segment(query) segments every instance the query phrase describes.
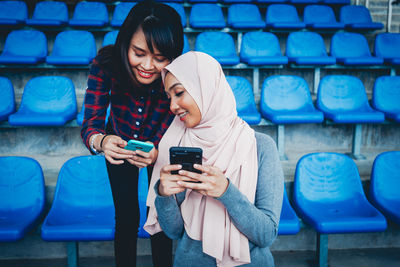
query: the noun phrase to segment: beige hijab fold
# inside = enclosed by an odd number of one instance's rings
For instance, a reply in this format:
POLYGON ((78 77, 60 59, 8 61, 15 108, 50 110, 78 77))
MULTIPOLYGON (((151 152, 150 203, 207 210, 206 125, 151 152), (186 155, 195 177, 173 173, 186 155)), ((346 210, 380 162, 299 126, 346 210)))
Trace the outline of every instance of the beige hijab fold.
MULTIPOLYGON (((144 229, 151 234, 162 231, 157 219, 157 214, 154 206, 155 194, 153 187, 160 177, 160 171, 162 167, 169 164, 169 147, 174 146, 179 146, 199 147, 203 149, 203 164, 215 166, 221 169, 234 185, 247 197, 250 202, 254 203, 257 181, 258 168, 256 142, 254 132, 247 124, 237 116, 235 98, 219 63, 209 55, 199 52, 189 52, 176 59, 165 68, 179 80, 198 105, 202 117, 199 125, 193 128, 185 128, 184 124, 176 116, 160 142, 158 158, 152 175, 147 203, 150 208, 148 217, 144 229)), ((218 266, 235 266, 250 263, 249 241, 233 224, 225 207, 219 200, 201 195, 193 190, 186 190, 185 199, 180 207, 185 229, 191 239, 202 241, 203 247, 203 252, 215 258, 218 266)), ((163 70, 163 80, 165 75, 163 70)))

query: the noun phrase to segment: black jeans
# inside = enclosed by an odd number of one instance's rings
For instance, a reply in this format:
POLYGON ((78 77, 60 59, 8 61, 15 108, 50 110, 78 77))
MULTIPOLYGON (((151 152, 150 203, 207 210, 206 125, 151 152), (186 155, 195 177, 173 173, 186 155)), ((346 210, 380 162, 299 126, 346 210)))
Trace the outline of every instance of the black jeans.
MULTIPOLYGON (((116 267, 129 267, 136 266, 136 262, 137 236, 139 224, 138 183, 138 176, 139 170, 137 167, 126 162, 120 165, 115 165, 111 164, 106 160, 107 168, 114 201, 115 211, 115 219, 116 223, 115 230, 114 248, 116 267)), ((150 237, 151 241, 153 266, 158 267, 165 267, 172 266, 172 241, 162 232, 150 237)), ((149 179, 150 180, 152 169, 148 167, 149 179)))

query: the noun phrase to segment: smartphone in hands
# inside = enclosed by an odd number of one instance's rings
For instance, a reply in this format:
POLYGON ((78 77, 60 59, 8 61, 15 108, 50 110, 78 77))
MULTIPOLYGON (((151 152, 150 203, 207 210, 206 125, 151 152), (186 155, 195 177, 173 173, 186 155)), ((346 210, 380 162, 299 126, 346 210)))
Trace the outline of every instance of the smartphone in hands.
MULTIPOLYGON (((192 172, 199 173, 203 173, 199 170, 194 168, 192 164, 197 164, 201 165, 202 163, 202 150, 201 148, 193 147, 172 147, 169 149, 170 155, 170 164, 178 164, 182 165, 182 169, 185 170, 192 172)), ((178 174, 178 171, 172 171, 171 174, 178 174)))
POLYGON ((134 151, 139 150, 143 151, 147 153, 151 151, 154 147, 154 145, 153 144, 140 141, 136 140, 129 140, 127 146, 124 147, 124 149, 130 150, 134 151))

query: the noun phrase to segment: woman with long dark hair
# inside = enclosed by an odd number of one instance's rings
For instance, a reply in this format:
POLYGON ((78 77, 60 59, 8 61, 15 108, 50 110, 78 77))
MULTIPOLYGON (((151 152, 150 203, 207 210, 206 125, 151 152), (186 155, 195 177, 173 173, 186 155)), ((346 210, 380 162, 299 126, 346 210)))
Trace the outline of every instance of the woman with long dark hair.
MULTIPOLYGON (((158 143, 172 121, 174 115, 169 110, 169 102, 163 87, 160 74, 163 68, 182 53, 183 45, 183 32, 180 17, 174 9, 167 5, 151 1, 145 1, 137 4, 132 8, 119 31, 115 44, 102 48, 92 63, 88 79, 88 85, 84 102, 85 111, 81 134, 84 142, 88 149, 94 154, 101 153, 105 155, 107 168, 114 200, 116 225, 114 246, 116 266, 136 266, 136 246, 139 221, 138 188, 138 178, 139 168, 146 167, 151 178, 152 167, 158 155, 158 143), (124 149, 130 139, 148 142, 154 144, 154 148, 150 152, 132 151, 124 149), (106 124, 107 107, 110 107, 110 115, 106 124)), ((153 260, 154 266, 172 266, 172 241, 166 237, 162 232, 151 237, 153 260)))

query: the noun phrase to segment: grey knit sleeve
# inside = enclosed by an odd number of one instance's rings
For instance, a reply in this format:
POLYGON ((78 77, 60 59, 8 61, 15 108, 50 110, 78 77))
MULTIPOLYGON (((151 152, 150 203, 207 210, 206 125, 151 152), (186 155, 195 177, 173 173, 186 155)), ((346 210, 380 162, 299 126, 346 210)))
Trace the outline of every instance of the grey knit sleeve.
POLYGON ((257 246, 262 247, 270 246, 275 239, 277 235, 283 195, 284 177, 275 142, 268 136, 260 133, 256 133, 258 164, 258 180, 254 205, 240 192, 236 186, 230 183, 225 193, 217 199, 225 206, 232 221, 237 228, 242 233, 253 243, 257 246))

